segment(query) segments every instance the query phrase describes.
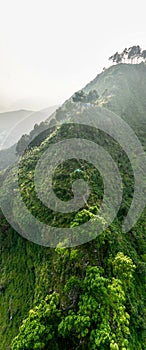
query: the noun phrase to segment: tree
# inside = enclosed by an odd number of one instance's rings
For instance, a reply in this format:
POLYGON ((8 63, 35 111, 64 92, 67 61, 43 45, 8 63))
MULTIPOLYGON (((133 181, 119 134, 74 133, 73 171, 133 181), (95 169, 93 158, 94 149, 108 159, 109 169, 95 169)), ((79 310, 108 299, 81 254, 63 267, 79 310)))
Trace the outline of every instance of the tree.
POLYGON ((122 59, 122 55, 117 52, 114 54, 114 55, 109 58, 109 60, 111 60, 116 63, 121 63, 122 59))
POLYGON ((122 58, 124 61, 125 64, 125 59, 126 59, 128 55, 128 51, 126 47, 121 54, 122 58))
POLYGON ((116 63, 121 63, 122 62, 122 58, 121 54, 118 53, 116 59, 116 63))
POLYGON ((96 90, 90 90, 89 93, 85 93, 83 90, 79 90, 81 91, 76 92, 73 97, 72 100, 73 98, 73 102, 91 103, 96 102, 96 101, 99 97, 99 96, 96 90))
POLYGON ((73 102, 86 102, 86 94, 83 90, 79 90, 81 91, 76 92, 73 97, 72 100, 73 98, 73 102))
POLYGON ((143 50, 141 54, 141 56, 145 61, 146 63, 146 50, 143 50))
MULTIPOLYGON (((88 266, 84 276, 79 278, 73 275, 69 278, 64 287, 64 294, 63 303, 59 302, 59 297, 57 293, 47 296, 39 305, 29 312, 28 316, 20 328, 18 336, 15 337, 12 343, 12 350, 63 350, 72 350, 76 349, 81 350, 129 350, 129 337, 130 333, 129 329, 130 317, 126 310, 126 296, 125 283, 132 279, 132 275, 135 268, 131 259, 122 253, 118 253, 113 262, 113 269, 115 277, 109 278, 103 276, 103 269, 96 266, 88 266)), ((73 250, 73 254, 72 258, 76 257, 77 251, 73 250)))
POLYGON ((113 278, 111 281, 101 275, 103 271, 96 266, 90 267, 87 268, 84 280, 80 282, 80 294, 77 311, 70 310, 68 314, 61 322, 58 329, 60 334, 65 338, 65 337, 69 336, 72 340, 74 344, 74 348, 82 349, 105 350, 107 349, 128 350, 129 322, 130 317, 125 310, 125 305, 126 297, 120 279, 113 278))
POLYGON ((131 259, 127 256, 126 256, 121 252, 119 252, 115 258, 113 262, 113 270, 114 276, 120 280, 121 280, 122 283, 127 286, 130 284, 133 278, 133 274, 135 270, 136 266, 133 263, 131 259))
POLYGON ((18 336, 15 337, 12 343, 12 350, 41 350, 45 349, 46 350, 51 349, 58 350, 57 337, 57 333, 58 325, 60 321, 60 315, 61 313, 58 306, 59 304, 59 299, 57 294, 53 293, 52 295, 47 296, 45 300, 40 303, 39 306, 29 311, 29 315, 23 322, 20 328, 18 336))
POLYGON ((110 57, 109 56, 109 60, 112 60, 114 64, 116 61, 116 57, 117 59, 118 52, 115 53, 115 54, 110 57))
POLYGON ((131 63, 132 63, 134 58, 137 58, 137 61, 140 57, 141 53, 141 49, 139 45, 135 46, 133 46, 128 49, 128 59, 131 59, 131 63))
MULTIPOLYGON (((114 64, 115 63, 121 63, 124 59, 124 64, 126 59, 131 60, 131 63, 133 63, 133 61, 136 57, 138 63, 139 58, 142 57, 144 58, 144 56, 142 56, 141 49, 139 45, 135 45, 131 47, 127 49, 127 48, 124 49, 122 53, 119 54, 117 51, 114 55, 113 54, 110 58, 109 56, 109 60, 112 60, 114 64)), ((145 52, 144 55, 146 56, 145 52)), ((144 49, 143 53, 145 51, 144 49)))

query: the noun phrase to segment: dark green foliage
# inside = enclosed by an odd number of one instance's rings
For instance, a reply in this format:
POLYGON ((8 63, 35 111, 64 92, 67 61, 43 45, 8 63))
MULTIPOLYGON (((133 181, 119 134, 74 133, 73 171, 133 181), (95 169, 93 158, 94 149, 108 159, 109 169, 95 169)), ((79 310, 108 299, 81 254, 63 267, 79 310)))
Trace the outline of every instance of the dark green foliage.
POLYGON ((130 60, 132 64, 134 62, 132 61, 136 58, 138 63, 139 58, 145 59, 145 50, 142 51, 139 45, 135 45, 127 49, 127 48, 124 49, 122 53, 118 54, 120 53, 117 52, 108 59, 113 61, 112 62, 116 63, 120 63, 124 61, 125 64, 125 60, 130 60))
POLYGON ((143 50, 141 54, 141 56, 145 61, 146 59, 146 50, 143 50))
POLYGON ((128 51, 128 59, 131 59, 132 62, 134 58, 138 58, 137 59, 141 56, 141 49, 139 45, 138 46, 134 46, 129 48, 128 51))
POLYGON ((121 63, 122 59, 122 55, 117 52, 114 54, 114 55, 109 58, 109 60, 111 60, 115 63, 121 63))
POLYGON ((73 100, 73 102, 90 103, 95 103, 96 101, 99 97, 99 96, 96 90, 92 90, 88 92, 90 93, 86 94, 83 90, 78 91, 80 92, 76 92, 72 98, 73 100))

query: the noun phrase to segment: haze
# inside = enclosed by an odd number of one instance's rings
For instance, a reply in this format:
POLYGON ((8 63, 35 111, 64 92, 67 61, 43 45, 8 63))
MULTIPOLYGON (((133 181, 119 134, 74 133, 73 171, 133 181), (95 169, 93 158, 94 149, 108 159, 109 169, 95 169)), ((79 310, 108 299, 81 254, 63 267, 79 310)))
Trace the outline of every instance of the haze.
POLYGON ((131 1, 116 1, 78 0, 63 1, 55 0, 51 1, 47 0, 2 0, 0 3, 1 7, 0 14, 0 45, 1 49, 0 62, 0 111, 19 109, 31 109, 36 110, 50 106, 60 104, 70 97, 73 93, 81 88, 96 76, 101 71, 103 67, 108 65, 108 57, 116 51, 122 50, 126 47, 139 44, 142 48, 146 49, 145 10, 145 5, 144 1, 135 2, 131 1))

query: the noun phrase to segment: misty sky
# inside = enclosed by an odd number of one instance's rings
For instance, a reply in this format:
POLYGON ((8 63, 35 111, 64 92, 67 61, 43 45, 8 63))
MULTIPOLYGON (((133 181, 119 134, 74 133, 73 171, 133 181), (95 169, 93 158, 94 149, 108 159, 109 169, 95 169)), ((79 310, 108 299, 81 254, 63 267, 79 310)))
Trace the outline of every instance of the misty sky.
POLYGON ((76 91, 80 89, 87 83, 93 79, 108 63, 108 57, 116 51, 120 51, 129 46, 138 44, 144 49, 146 49, 145 1, 126 1, 104 0, 100 1, 96 0, 23 0, 0 0, 0 46, 1 50, 0 59, 0 110, 4 107, 13 109, 16 108, 30 108, 37 109, 60 103, 67 99, 76 91))

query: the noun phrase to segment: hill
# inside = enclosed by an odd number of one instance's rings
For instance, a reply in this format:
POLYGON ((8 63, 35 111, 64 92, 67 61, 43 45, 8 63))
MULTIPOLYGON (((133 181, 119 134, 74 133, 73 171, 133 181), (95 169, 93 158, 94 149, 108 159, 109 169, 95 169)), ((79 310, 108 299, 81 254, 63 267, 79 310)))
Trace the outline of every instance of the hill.
MULTIPOLYGON (((0 303, 0 342, 3 349, 56 349, 139 350, 146 350, 146 317, 145 294, 146 272, 146 213, 145 208, 136 223, 125 233, 122 229, 122 224, 129 211, 134 195, 135 184, 134 170, 143 168, 135 151, 130 159, 126 153, 129 146, 134 150, 135 143, 129 145, 130 129, 125 130, 124 141, 121 146, 122 124, 116 124, 117 114, 134 130, 144 149, 146 145, 145 141, 146 131, 146 67, 144 63, 138 65, 122 64, 111 67, 100 74, 82 90, 76 93, 59 108, 43 126, 39 126, 25 139, 21 139, 17 145, 17 152, 21 156, 19 166, 19 178, 17 179, 18 170, 16 165, 1 173, 0 201, 16 231, 8 224, 1 211, 0 225, 1 260, 0 303), (42 170, 38 175, 38 190, 34 181, 35 169, 41 156, 52 147, 51 159, 57 159, 61 146, 53 151, 54 144, 61 141, 66 142, 62 152, 72 156, 69 160, 61 157, 53 175, 53 188, 61 203, 71 201, 76 193, 72 191, 75 180, 83 180, 88 182, 90 189, 89 196, 78 210, 67 212, 55 209, 47 207, 50 195, 46 196, 50 184, 45 175, 53 165, 45 157, 42 170), (104 181, 94 162, 96 158, 104 175, 108 166, 110 170, 111 158, 115 161, 114 170, 117 176, 116 164, 119 170, 123 185, 123 197, 114 220, 98 235, 98 223, 103 226, 109 215, 101 217, 99 208, 104 196, 104 181), (97 144, 110 154, 109 163, 102 164, 103 159, 95 156, 93 147, 89 153, 82 148, 79 158, 74 157, 74 142, 67 149, 67 140, 75 139, 77 150, 80 146, 77 139, 88 140, 93 143, 95 150, 97 144), (54 249, 58 237, 55 228, 67 229, 74 228, 75 232, 71 237, 60 235, 60 244, 54 249), (88 231, 80 226, 86 223, 93 218, 93 227, 88 231), (18 206, 19 191, 28 211, 24 210, 22 203, 18 206), (52 241, 51 230, 47 232, 45 224, 54 228, 52 241), (115 134, 111 136, 112 125, 115 125, 115 134), (97 127, 100 120, 103 130, 97 127), (41 232, 38 222, 44 225, 41 232), (36 225, 32 217, 38 220, 36 225), (28 219, 28 212, 32 214, 28 219), (38 193, 42 196, 40 201, 38 193), (51 241, 52 247, 48 247, 51 241)), ((105 208, 114 210, 113 203, 118 199, 114 189, 106 199, 105 208)), ((109 169, 106 187, 113 189, 117 180, 109 169)), ((142 202, 141 196, 136 199, 142 202)))
POLYGON ((36 125, 42 122, 47 118, 56 110, 57 106, 52 106, 43 110, 35 112, 24 110, 9 112, 1 113, 0 116, 0 170, 2 170, 11 165, 17 160, 16 151, 16 145, 19 139, 25 134, 29 134, 30 132, 34 127, 34 125, 36 125))
POLYGON ((23 134, 28 134, 33 128, 36 123, 39 123, 43 121, 56 110, 57 106, 52 106, 44 110, 38 111, 36 112, 28 110, 19 110, 10 112, 0 113, 0 137, 2 134, 6 137, 7 135, 8 137, 5 141, 3 147, 1 142, 5 140, 1 140, 0 147, 1 148, 8 148, 10 147, 17 142, 23 134))
MULTIPOLYGON (((20 122, 24 120, 26 118, 31 114, 34 112, 27 110, 18 110, 20 111, 15 111, 0 113, 0 135, 1 139, 0 148, 2 147, 2 144, 4 140, 4 136, 5 137, 9 134, 11 129, 20 122)), ((18 139, 11 139, 7 140, 5 147, 6 148, 10 147, 12 145, 18 141, 19 137, 21 136, 21 132, 20 131, 20 136, 18 135, 18 139)))
POLYGON ((135 128, 141 126, 146 123, 145 117, 146 101, 145 78, 145 65, 143 62, 139 64, 119 64, 115 66, 112 66, 108 69, 104 71, 100 74, 84 88, 85 92, 96 89, 102 98, 100 103, 107 108, 120 115, 130 125, 135 128))

